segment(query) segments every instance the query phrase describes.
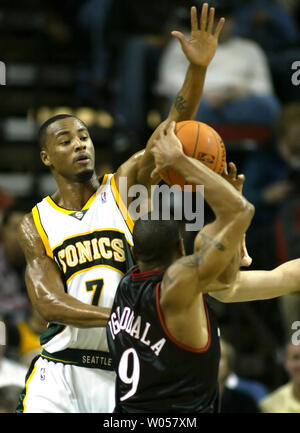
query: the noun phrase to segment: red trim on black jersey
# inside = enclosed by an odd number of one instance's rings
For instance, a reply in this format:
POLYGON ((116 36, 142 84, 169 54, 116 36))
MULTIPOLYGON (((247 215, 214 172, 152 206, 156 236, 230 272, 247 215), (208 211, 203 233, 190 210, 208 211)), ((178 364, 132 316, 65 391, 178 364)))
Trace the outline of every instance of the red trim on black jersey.
POLYGON ((199 349, 186 345, 183 343, 179 341, 174 337, 171 334, 166 325, 160 305, 160 290, 161 282, 158 282, 156 286, 156 307, 158 316, 162 327, 165 333, 170 340, 176 345, 180 348, 181 348, 188 351, 198 353, 202 353, 208 350, 211 342, 211 330, 209 317, 207 309, 207 306, 204 298, 203 297, 203 301, 205 309, 207 323, 208 335, 208 339, 207 343, 203 348, 199 348, 199 349))
POLYGON ((152 270, 141 272, 140 271, 137 265, 131 272, 131 276, 133 281, 139 281, 149 279, 161 273, 165 272, 165 270, 152 270))

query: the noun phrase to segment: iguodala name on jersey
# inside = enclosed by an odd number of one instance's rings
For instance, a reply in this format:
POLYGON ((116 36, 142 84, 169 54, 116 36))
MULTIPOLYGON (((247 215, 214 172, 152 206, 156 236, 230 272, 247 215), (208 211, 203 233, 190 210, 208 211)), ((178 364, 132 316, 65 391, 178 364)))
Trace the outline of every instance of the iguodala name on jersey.
POLYGON ((53 253, 63 272, 66 281, 68 281, 74 274, 95 266, 104 266, 119 270, 124 274, 126 273, 128 266, 125 259, 130 257, 130 247, 127 242, 124 234, 118 231, 110 230, 100 230, 82 234, 67 239, 61 244, 54 249, 53 253))
POLYGON ((166 338, 162 338, 157 341, 151 341, 149 335, 151 335, 151 323, 143 321, 141 315, 135 316, 134 311, 129 308, 130 307, 125 307, 122 312, 118 305, 115 312, 112 312, 110 319, 108 323, 111 333, 113 340, 118 333, 122 331, 128 333, 132 337, 149 347, 154 352, 157 357, 160 353, 166 342, 166 338))

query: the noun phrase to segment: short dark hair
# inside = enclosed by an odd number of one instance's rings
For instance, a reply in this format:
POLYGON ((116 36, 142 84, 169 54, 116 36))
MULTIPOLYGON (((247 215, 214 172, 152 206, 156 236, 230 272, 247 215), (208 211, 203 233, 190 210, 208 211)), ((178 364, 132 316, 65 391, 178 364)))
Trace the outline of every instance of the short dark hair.
POLYGON ((159 219, 153 219, 153 214, 149 212, 147 215, 147 219, 138 219, 135 223, 133 231, 133 237, 134 249, 137 259, 138 260, 144 262, 156 262, 167 263, 172 258, 173 254, 178 246, 181 236, 181 226, 179 222, 171 218, 167 220, 159 219))
POLYGON ((72 117, 78 120, 86 127, 86 126, 83 121, 76 116, 72 114, 57 114, 59 115, 52 116, 41 125, 38 132, 38 141, 41 149, 45 149, 46 139, 46 134, 48 126, 55 122, 55 121, 63 119, 72 117))

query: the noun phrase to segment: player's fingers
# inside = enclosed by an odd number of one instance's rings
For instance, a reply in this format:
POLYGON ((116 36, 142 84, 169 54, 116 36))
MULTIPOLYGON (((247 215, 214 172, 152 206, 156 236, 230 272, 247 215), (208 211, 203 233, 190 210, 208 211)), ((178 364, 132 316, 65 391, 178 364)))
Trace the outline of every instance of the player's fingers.
POLYGON ((225 162, 224 169, 223 168, 223 173, 221 174, 225 175, 228 175, 228 167, 227 162, 225 162))
POLYGON ((239 180, 239 185, 238 189, 242 194, 243 187, 245 180, 245 175, 241 174, 237 176, 238 182, 239 180))
POLYGON ((214 35, 217 39, 219 37, 220 33, 222 30, 225 22, 225 18, 221 18, 218 23, 215 31, 214 35))
POLYGON ((242 246, 241 257, 241 266, 245 267, 249 267, 252 263, 252 259, 247 250, 246 244, 244 239, 242 246))
POLYGON ((170 122, 166 121, 165 121, 163 122, 162 122, 160 126, 158 128, 158 133, 157 135, 158 139, 162 138, 165 134, 170 122))
POLYGON ((152 143, 152 145, 149 150, 155 160, 156 146, 157 146, 156 143, 152 143))
POLYGON ((241 243, 241 261, 240 265, 244 267, 248 267, 250 266, 252 262, 252 258, 249 255, 248 250, 247 252, 246 238, 246 234, 244 234, 243 239, 241 243))
POLYGON ((157 143, 160 137, 158 135, 158 138, 156 138, 152 141, 152 145, 150 149, 151 152, 155 152, 154 151, 157 146, 157 143))
POLYGON ((200 22, 200 30, 202 31, 206 31, 207 23, 208 8, 208 4, 206 3, 204 3, 202 7, 200 22))
POLYGON ((249 267, 252 263, 252 259, 249 255, 245 255, 241 258, 241 262, 240 266, 245 267, 249 267))
POLYGON ((159 131, 158 138, 159 139, 161 139, 165 134, 166 129, 167 131, 168 125, 165 125, 165 127, 160 129, 159 131))
POLYGON ((215 10, 212 6, 212 8, 210 8, 209 12, 208 21, 207 32, 211 34, 212 33, 214 21, 215 10))
POLYGON ((155 168, 156 168, 159 158, 160 160, 160 155, 159 151, 160 147, 156 147, 158 148, 150 149, 150 151, 152 155, 154 160, 155 168))
POLYGON ((191 6, 190 13, 191 27, 191 31, 195 31, 198 30, 197 13, 197 9, 194 5, 192 8, 191 6))
POLYGON ((170 133, 175 133, 175 129, 176 123, 175 121, 171 121, 168 127, 167 133, 169 134, 170 133))
POLYGON ((176 37, 179 41, 182 47, 184 48, 186 44, 186 40, 184 34, 178 31, 172 31, 171 34, 172 36, 176 37))
POLYGON ((229 165, 229 176, 232 178, 236 178, 237 173, 237 169, 235 164, 233 162, 229 162, 228 167, 229 165))
POLYGON ((159 172, 157 168, 154 168, 151 173, 150 177, 153 179, 158 176, 159 176, 159 172))

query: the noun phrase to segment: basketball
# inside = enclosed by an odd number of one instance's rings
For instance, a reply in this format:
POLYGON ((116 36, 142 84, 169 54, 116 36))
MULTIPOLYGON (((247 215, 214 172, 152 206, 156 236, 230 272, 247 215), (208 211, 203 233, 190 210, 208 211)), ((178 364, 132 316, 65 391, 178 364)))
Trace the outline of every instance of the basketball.
MULTIPOLYGON (((178 122, 175 127, 175 133, 182 144, 184 153, 187 155, 197 159, 217 173, 222 174, 223 173, 226 161, 226 151, 224 143, 219 134, 210 126, 202 122, 190 120, 188 121, 178 122)), ((163 180, 170 185, 180 185, 183 190, 185 184, 185 181, 182 176, 178 174, 175 170, 169 169, 160 174, 163 180)))

